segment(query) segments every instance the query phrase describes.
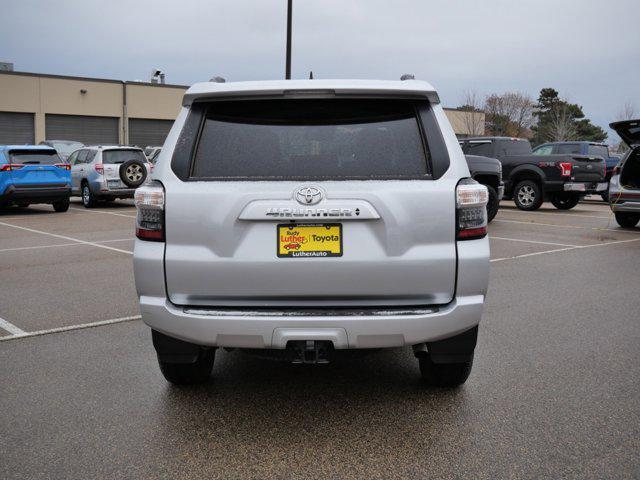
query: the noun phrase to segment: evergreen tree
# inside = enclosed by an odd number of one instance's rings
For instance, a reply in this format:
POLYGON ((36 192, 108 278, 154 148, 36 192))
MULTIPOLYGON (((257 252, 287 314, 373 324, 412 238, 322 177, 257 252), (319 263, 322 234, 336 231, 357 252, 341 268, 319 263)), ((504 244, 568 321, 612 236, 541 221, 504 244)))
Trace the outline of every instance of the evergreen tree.
POLYGON ((537 119, 537 124, 532 127, 534 134, 532 141, 533 146, 546 142, 553 141, 565 141, 576 140, 600 142, 606 139, 607 135, 603 129, 593 124, 586 118, 581 106, 571 103, 559 98, 559 94, 554 88, 542 88, 533 114, 537 119))

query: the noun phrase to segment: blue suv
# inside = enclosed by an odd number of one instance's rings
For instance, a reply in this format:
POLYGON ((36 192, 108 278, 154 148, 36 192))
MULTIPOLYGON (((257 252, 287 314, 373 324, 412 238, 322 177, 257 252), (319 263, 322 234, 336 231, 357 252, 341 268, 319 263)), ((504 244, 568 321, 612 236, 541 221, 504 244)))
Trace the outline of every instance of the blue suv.
POLYGON ((45 146, 8 145, 10 146, 0 146, 0 207, 15 205, 25 207, 30 204, 41 203, 51 203, 56 212, 66 212, 69 208, 69 201, 71 193, 71 178, 70 165, 62 160, 53 148, 45 146))

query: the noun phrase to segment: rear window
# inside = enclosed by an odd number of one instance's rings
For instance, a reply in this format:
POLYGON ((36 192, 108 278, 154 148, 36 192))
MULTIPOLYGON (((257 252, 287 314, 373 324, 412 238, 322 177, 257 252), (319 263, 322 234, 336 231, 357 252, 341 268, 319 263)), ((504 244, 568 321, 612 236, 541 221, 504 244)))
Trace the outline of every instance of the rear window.
POLYGON ((13 150, 9 152, 9 163, 16 164, 30 164, 51 165, 60 163, 64 163, 55 150, 45 150, 41 151, 31 150, 13 150))
POLYGON ((602 145, 589 145, 588 149, 588 153, 589 155, 600 156, 606 159, 609 157, 608 149, 606 146, 602 145))
POLYGON ((207 109, 190 171, 190 178, 230 179, 314 179, 430 178, 428 148, 421 132, 415 102, 407 100, 363 100, 359 99, 303 100, 228 101, 211 103, 207 109))
POLYGON ((492 151, 492 146, 490 141, 486 142, 470 142, 466 145, 463 152, 471 155, 486 156, 490 156, 492 151))
POLYGON ((114 164, 123 163, 130 160, 134 159, 139 160, 146 163, 147 161, 142 150, 133 149, 129 150, 123 149, 117 150, 109 150, 103 151, 102 158, 102 164, 114 164))
POLYGON ((531 147, 529 142, 524 140, 504 140, 499 142, 499 152, 502 152, 503 155, 524 155, 531 154, 531 147))
POLYGON ((558 154, 580 154, 581 149, 579 144, 563 144, 559 145, 556 145, 555 149, 555 153, 558 154))

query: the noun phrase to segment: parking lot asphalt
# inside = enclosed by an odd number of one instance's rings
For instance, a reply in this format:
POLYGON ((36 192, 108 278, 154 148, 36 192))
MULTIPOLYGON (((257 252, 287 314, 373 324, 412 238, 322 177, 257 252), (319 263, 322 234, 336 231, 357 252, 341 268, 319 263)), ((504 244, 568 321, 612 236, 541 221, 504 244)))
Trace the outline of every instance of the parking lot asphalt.
POLYGON ((55 215, 47 205, 0 214, 0 277, 2 281, 0 312, 0 478, 426 478, 640 478, 640 298, 640 229, 619 229, 603 202, 588 202, 563 213, 546 204, 538 212, 520 212, 507 201, 490 227, 492 264, 490 286, 472 374, 464 386, 454 391, 423 387, 411 349, 386 350, 355 358, 344 352, 327 366, 309 368, 255 358, 236 351, 219 351, 209 385, 176 389, 165 382, 158 370, 148 328, 138 318, 131 262, 135 211, 128 201, 87 211, 74 201, 70 212, 55 215))

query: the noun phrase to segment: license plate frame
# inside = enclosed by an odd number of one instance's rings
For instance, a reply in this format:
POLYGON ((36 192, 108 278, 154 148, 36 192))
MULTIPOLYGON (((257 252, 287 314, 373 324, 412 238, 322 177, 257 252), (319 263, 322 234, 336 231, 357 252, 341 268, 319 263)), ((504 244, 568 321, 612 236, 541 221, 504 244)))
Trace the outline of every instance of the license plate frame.
POLYGON ((278 258, 316 258, 339 257, 343 256, 344 251, 343 246, 343 227, 342 223, 317 223, 313 224, 297 223, 289 223, 287 224, 277 224, 276 229, 276 253, 278 258), (332 238, 321 241, 311 238, 312 234, 316 236, 323 233, 332 238), (318 248, 325 246, 325 241, 328 248, 318 248), (286 237, 296 237, 293 239, 286 237), (337 235, 338 239, 333 238, 337 235))

